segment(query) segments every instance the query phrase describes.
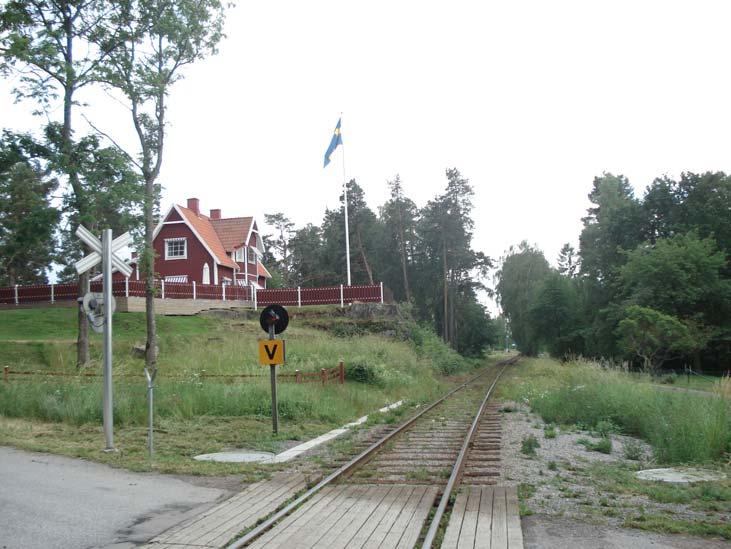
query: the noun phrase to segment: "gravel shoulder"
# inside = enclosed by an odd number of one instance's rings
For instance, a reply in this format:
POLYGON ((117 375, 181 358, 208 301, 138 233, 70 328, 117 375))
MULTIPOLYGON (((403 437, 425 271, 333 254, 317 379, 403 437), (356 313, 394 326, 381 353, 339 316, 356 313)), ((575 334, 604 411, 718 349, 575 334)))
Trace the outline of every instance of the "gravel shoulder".
POLYGON ((627 475, 640 468, 653 468, 651 448, 640 440, 611 433, 612 448, 609 454, 588 450, 585 444, 599 442, 601 438, 585 431, 565 430, 554 427, 555 438, 546 438, 547 425, 524 406, 513 402, 502 404, 503 429, 501 453, 502 470, 501 483, 518 486, 526 547, 711 547, 730 547, 729 542, 720 539, 667 535, 623 527, 627 521, 644 516, 660 516, 679 521, 703 521, 725 524, 731 523, 731 513, 678 503, 662 503, 631 490, 607 489, 614 474, 627 475), (523 441, 534 436, 539 445, 532 457, 522 453, 523 441), (625 459, 626 452, 640 456, 640 460, 625 459))

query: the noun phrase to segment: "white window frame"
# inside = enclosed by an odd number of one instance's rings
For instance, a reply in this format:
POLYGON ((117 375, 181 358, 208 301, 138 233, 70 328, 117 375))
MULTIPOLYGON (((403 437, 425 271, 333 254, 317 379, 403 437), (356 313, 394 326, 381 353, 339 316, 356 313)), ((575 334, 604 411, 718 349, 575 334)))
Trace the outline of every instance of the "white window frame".
POLYGON ((245 247, 243 247, 238 249, 234 252, 234 259, 237 263, 238 262, 244 263, 246 259, 245 247))
POLYGON ((165 239, 165 260, 172 260, 187 259, 187 237, 178 237, 176 238, 171 238, 165 239), (177 256, 179 255, 171 256, 169 254, 169 243, 180 242, 181 240, 183 243, 183 255, 177 256))
POLYGON ((252 246, 248 246, 248 263, 256 265, 257 257, 256 248, 252 246))

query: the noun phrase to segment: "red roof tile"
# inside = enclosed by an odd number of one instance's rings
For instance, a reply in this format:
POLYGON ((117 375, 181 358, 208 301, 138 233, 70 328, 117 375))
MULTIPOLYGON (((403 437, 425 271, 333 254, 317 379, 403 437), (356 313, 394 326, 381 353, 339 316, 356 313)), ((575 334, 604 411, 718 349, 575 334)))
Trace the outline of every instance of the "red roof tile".
POLYGON ((212 219, 210 221, 222 244, 226 252, 231 252, 245 244, 245 240, 249 233, 253 218, 251 217, 238 217, 236 218, 212 219))
POLYGON ((238 269, 237 264, 227 255, 226 250, 220 239, 209 218, 202 214, 197 214, 188 208, 178 205, 177 207, 184 216, 188 222, 200 236, 216 257, 220 265, 238 269))

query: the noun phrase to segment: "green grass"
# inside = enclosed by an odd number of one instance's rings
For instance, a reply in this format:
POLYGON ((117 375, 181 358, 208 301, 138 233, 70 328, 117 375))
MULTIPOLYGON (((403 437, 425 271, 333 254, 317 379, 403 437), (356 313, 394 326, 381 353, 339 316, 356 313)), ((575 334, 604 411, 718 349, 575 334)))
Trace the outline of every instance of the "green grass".
POLYGON ((577 443, 584 446, 588 451, 594 451, 606 454, 611 454, 612 450, 612 443, 610 438, 606 437, 602 437, 599 441, 592 441, 588 439, 584 438, 579 439, 577 443))
POLYGON ((659 390, 649 383, 638 382, 637 376, 603 368, 589 363, 569 362, 564 364, 548 359, 532 359, 524 361, 522 368, 511 370, 501 391, 501 395, 526 403, 547 422, 570 425, 576 424, 585 429, 606 433, 616 430, 642 438, 650 443, 659 462, 668 464, 722 462, 731 450, 731 399, 711 393, 707 395, 659 390))
MULTIPOLYGON (((335 367, 340 359, 346 361, 346 385, 312 383, 300 384, 283 381, 279 385, 280 436, 271 435, 269 369, 258 364, 257 339, 265 337, 256 320, 221 320, 197 317, 158 317, 160 355, 155 396, 156 428, 161 428, 155 470, 212 474, 257 468, 191 463, 191 455, 240 447, 273 451, 284 450, 285 442, 317 435, 401 399, 408 405, 370 421, 396 422, 415 405, 433 399, 453 381, 442 376, 444 371, 468 376, 475 363, 460 358, 419 327, 418 340, 389 338, 374 334, 355 336, 334 335, 325 330, 299 325, 295 318, 286 333, 287 363, 279 372, 312 371, 335 367), (243 374, 259 376, 233 379, 207 376, 243 374)), ((64 339, 73 337, 76 317, 73 309, 25 309, 0 312, 0 366, 9 365, 12 371, 35 372, 33 376, 11 376, 9 384, 0 382, 0 443, 33 450, 57 452, 132 468, 146 468, 146 394, 142 359, 132 356, 132 344, 144 341, 144 313, 121 313, 114 316, 114 421, 121 452, 112 456, 101 455, 101 377, 88 378, 76 371, 74 343, 64 339), (64 378, 41 375, 48 372, 65 373, 64 378)), ((94 334, 91 341, 91 362, 82 373, 101 373, 101 336, 94 334)))

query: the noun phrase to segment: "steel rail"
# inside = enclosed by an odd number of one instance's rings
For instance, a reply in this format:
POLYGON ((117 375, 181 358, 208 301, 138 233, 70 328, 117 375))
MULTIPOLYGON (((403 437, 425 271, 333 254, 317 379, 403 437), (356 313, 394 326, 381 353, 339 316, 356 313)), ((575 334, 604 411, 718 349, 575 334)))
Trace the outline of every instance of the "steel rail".
POLYGON ((449 501, 451 494, 454 489, 460 482, 466 456, 486 407, 488 401, 500 377, 507 366, 514 363, 516 359, 509 359, 503 363, 503 366, 488 390, 477 412, 465 439, 439 503, 421 549, 431 549, 433 544, 441 521, 449 501))
MULTIPOLYGON (((250 543, 267 531, 280 520, 289 514, 323 488, 337 479, 347 474, 353 469, 369 460, 373 455, 393 438, 405 431, 415 423, 418 419, 451 396, 491 372, 493 369, 488 369, 449 391, 440 398, 429 405, 404 423, 395 430, 374 443, 361 453, 329 475, 274 515, 233 543, 227 546, 227 549, 239 549, 250 543)), ((512 359, 508 359, 497 363, 497 365, 507 365, 512 359)))

